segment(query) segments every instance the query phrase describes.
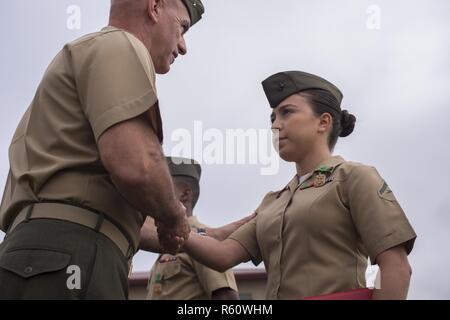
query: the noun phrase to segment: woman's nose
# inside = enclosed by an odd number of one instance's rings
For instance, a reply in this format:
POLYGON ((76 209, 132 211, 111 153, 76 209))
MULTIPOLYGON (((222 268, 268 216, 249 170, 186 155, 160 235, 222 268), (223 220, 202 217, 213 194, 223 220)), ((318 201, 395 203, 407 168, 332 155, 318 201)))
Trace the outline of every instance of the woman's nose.
POLYGON ((276 118, 272 123, 271 128, 273 130, 279 130, 281 129, 281 125, 280 120, 279 122, 276 118))

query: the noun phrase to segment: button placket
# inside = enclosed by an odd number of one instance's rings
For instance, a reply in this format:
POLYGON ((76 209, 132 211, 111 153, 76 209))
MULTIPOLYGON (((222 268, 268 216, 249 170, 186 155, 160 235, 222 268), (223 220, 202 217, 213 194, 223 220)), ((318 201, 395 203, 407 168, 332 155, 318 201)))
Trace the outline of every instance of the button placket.
POLYGON ((299 188, 298 186, 290 195, 289 200, 284 209, 281 215, 281 220, 278 238, 279 239, 278 254, 277 265, 279 277, 277 286, 274 290, 274 294, 277 298, 278 297, 280 285, 281 283, 281 259, 283 247, 283 229, 285 217, 286 212, 292 203, 294 195, 299 188))

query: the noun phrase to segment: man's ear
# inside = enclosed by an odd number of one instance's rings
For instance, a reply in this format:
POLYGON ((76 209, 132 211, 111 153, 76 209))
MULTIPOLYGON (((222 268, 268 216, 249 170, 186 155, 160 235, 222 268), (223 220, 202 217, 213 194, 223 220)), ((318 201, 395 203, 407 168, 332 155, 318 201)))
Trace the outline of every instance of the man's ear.
POLYGON ((332 118, 331 114, 327 113, 323 113, 320 117, 319 126, 318 130, 320 133, 324 133, 328 131, 332 126, 332 118))
POLYGON ((147 11, 148 9, 148 15, 150 19, 151 20, 156 23, 159 19, 161 6, 162 6, 162 1, 160 0, 148 0, 148 6, 147 11))
POLYGON ((185 188, 181 194, 180 197, 180 201, 183 203, 189 203, 187 202, 191 201, 192 194, 192 190, 188 188, 185 188))

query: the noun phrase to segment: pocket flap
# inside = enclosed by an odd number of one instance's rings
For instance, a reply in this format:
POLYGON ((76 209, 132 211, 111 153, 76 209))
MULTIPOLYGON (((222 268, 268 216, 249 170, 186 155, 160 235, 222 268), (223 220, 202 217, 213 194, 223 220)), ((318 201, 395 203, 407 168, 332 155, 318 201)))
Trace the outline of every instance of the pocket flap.
POLYGON ((25 249, 15 249, 7 252, 0 258, 0 267, 12 272, 24 278, 29 278, 41 274, 58 271, 67 267, 71 259, 71 255, 67 253, 45 249, 32 249, 29 248, 25 249))
POLYGON ((171 278, 181 272, 181 265, 179 261, 170 261, 172 262, 168 262, 161 265, 162 269, 161 272, 162 276, 162 280, 171 278))

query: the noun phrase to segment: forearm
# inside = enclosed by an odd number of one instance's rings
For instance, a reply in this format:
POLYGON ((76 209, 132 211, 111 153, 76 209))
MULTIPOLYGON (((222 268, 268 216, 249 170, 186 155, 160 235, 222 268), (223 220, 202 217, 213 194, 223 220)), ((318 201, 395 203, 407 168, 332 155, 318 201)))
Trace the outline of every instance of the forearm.
POLYGON ((149 157, 140 177, 136 179, 123 179, 119 176, 112 175, 112 180, 122 195, 138 210, 142 213, 155 219, 165 222, 169 221, 177 217, 180 213, 177 206, 178 202, 176 199, 172 180, 162 151, 149 157))
POLYGON ((146 216, 151 216, 161 221, 170 222, 175 216, 184 214, 179 208, 179 204, 176 200, 173 184, 162 148, 157 136, 152 128, 147 113, 136 118, 118 124, 110 128, 99 138, 98 145, 103 165, 108 172, 114 185, 129 203, 146 216))
POLYGON ((243 225, 256 217, 256 213, 253 213, 253 214, 218 228, 206 228, 206 234, 210 237, 211 237, 220 241, 226 240, 229 236, 243 225))
MULTIPOLYGON (((176 198, 173 183, 163 151, 155 134, 152 130, 137 122, 137 126, 141 125, 140 131, 135 135, 138 136, 143 130, 146 135, 146 139, 136 139, 141 141, 139 150, 122 149, 123 154, 115 155, 123 160, 114 162, 110 169, 111 178, 114 184, 122 195, 138 210, 145 215, 164 222, 170 222, 178 216, 183 214, 179 209, 179 203, 176 198)), ((123 140, 122 144, 131 142, 123 140)))
POLYGON ((233 240, 218 241, 207 236, 201 236, 195 233, 191 233, 190 237, 185 243, 183 248, 185 252, 200 263, 219 272, 223 272, 242 262, 248 261, 249 259, 248 255, 245 250, 238 243, 233 240))
POLYGON ((159 240, 156 227, 152 218, 147 217, 145 222, 141 229, 140 234, 140 238, 139 249, 150 252, 158 253, 162 253, 164 252, 159 242, 159 240))

